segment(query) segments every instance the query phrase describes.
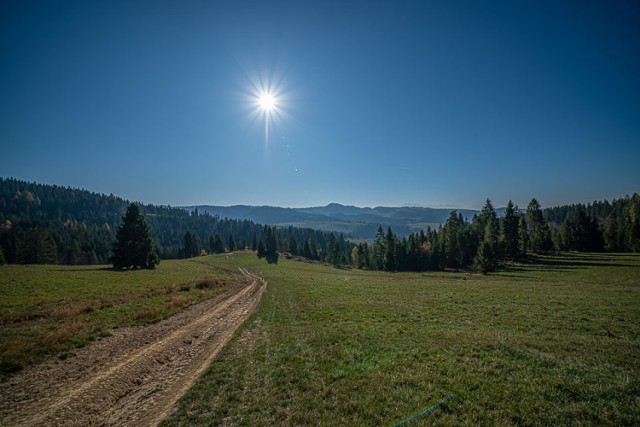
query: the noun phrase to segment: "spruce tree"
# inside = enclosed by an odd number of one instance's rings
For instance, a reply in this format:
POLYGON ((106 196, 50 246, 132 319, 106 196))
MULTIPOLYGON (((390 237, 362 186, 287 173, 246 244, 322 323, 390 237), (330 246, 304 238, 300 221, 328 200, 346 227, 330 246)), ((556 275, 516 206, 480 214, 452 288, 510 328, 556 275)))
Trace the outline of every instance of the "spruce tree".
POLYGON ((635 252, 640 252, 640 197, 636 193, 631 200, 626 213, 627 218, 626 235, 626 244, 629 250, 635 252))
POLYGON ((332 231, 328 236, 327 245, 327 261, 331 263, 336 267, 339 265, 340 257, 340 250, 337 239, 336 239, 335 235, 332 231))
POLYGON ((397 245, 396 238, 389 225, 385 238, 385 246, 384 267, 385 271, 397 271, 397 245))
POLYGON ((57 264, 57 246, 50 234, 46 229, 40 226, 36 226, 27 230, 23 239, 18 243, 17 254, 18 262, 26 264, 57 264))
POLYGON ((254 251, 256 251, 258 246, 258 241, 257 234, 255 231, 253 234, 251 249, 254 251))
POLYGON ((303 251, 302 255, 306 258, 308 259, 312 259, 313 257, 309 243, 309 239, 305 239, 304 248, 303 246, 303 251))
POLYGON ((225 251, 224 244, 223 244, 221 236, 217 233, 214 238, 214 253, 219 254, 224 253, 225 251))
POLYGON ((483 274, 495 271, 497 267, 497 237, 495 233, 494 219, 489 219, 485 227, 485 232, 483 240, 480 245, 476 254, 475 261, 478 267, 483 274))
POLYGON ((478 250, 475 260, 477 266, 482 273, 485 275, 496 270, 496 258, 494 250, 491 244, 487 240, 483 240, 478 250))
POLYGON ((257 252, 257 257, 260 259, 264 258, 266 255, 265 247, 264 246, 263 241, 261 238, 258 243, 257 252))
POLYGON ((279 255, 277 251, 277 242, 275 230, 275 227, 269 227, 268 230, 265 245, 265 257, 268 263, 273 264, 278 262, 279 255))
POLYGON ((121 269, 144 268, 154 268, 160 261, 155 249, 155 244, 151 234, 151 228, 145 220, 137 204, 131 204, 128 208, 116 233, 116 240, 112 247, 112 254, 111 258, 114 268, 121 269))
POLYGON ((441 247, 443 267, 445 268, 458 269, 462 266, 465 258, 465 252, 463 249, 464 229, 465 225, 461 216, 457 214, 457 211, 452 211, 442 230, 442 234, 443 238, 440 242, 441 247))
POLYGON ((617 252, 621 251, 622 247, 619 231, 619 227, 618 220, 617 216, 615 212, 611 212, 608 216, 605 222, 604 231, 604 240, 606 249, 611 252, 617 252))
POLYGON ((209 235, 208 242, 208 250, 210 254, 214 253, 215 243, 215 239, 213 235, 209 235))
POLYGON ((524 215, 520 215, 518 226, 518 248, 519 256, 526 256, 527 251, 529 246, 529 239, 528 228, 526 219, 524 215))
POLYGON ((529 248, 534 252, 543 252, 551 250, 553 245, 549 228, 543 217, 541 206, 535 198, 533 198, 528 205, 526 213, 526 221, 528 226, 529 238, 529 248))
POLYGON ((298 245, 295 238, 292 236, 290 236, 289 241, 289 252, 293 255, 297 255, 299 254, 299 250, 298 245))
POLYGON ((359 269, 364 269, 365 265, 364 252, 364 246, 361 242, 352 251, 352 258, 355 266, 359 269))
POLYGON ((182 250, 184 258, 191 258, 200 255, 200 247, 198 239, 196 234, 194 232, 193 234, 187 231, 183 239, 183 248, 182 250))
POLYGON ((505 210, 505 215, 501 222, 501 232, 500 236, 501 244, 504 250, 504 253, 507 258, 512 260, 517 258, 519 255, 518 243, 519 238, 518 234, 519 214, 517 208, 510 199, 505 210))
POLYGON ((364 243, 363 246, 362 259, 363 257, 363 268, 369 270, 372 268, 372 264, 369 246, 367 243, 364 243))
POLYGON ((385 245, 385 236, 383 230, 380 225, 377 230, 377 231, 373 245, 373 268, 377 270, 384 270, 385 245))
POLYGON ((574 234, 572 222, 568 216, 562 223, 558 235, 558 249, 562 251, 567 251, 575 249, 574 234))

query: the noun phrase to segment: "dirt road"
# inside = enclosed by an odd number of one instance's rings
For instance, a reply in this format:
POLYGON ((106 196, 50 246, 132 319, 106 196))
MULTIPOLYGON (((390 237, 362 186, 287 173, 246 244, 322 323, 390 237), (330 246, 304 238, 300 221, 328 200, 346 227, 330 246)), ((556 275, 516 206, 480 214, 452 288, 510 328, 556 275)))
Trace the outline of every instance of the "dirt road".
POLYGON ((126 328, 114 331, 113 335, 78 351, 76 356, 64 361, 52 360, 27 369, 0 386, 0 425, 7 426, 68 425, 120 425, 153 426, 174 411, 176 403, 212 361, 235 331, 256 307, 266 287, 265 281, 247 270, 240 269, 247 279, 223 295, 197 305, 162 322, 151 326, 126 328))

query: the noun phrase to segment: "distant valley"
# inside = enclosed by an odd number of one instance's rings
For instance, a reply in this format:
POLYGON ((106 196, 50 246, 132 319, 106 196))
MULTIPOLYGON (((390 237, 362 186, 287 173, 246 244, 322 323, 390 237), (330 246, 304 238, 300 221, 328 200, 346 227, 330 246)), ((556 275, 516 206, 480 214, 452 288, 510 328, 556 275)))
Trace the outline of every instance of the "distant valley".
MULTIPOLYGON (((288 208, 268 206, 249 206, 245 205, 225 206, 197 205, 184 208, 194 212, 196 208, 199 213, 208 213, 222 218, 239 219, 246 219, 257 223, 281 226, 292 226, 344 233, 346 237, 367 239, 373 238, 379 225, 386 229, 389 225, 397 235, 402 236, 425 229, 429 227, 435 228, 444 223, 453 209, 449 208, 403 207, 364 207, 346 206, 335 202, 325 206, 301 208, 288 208)), ((460 209, 456 210, 470 220, 479 210, 460 209)), ((502 214, 502 209, 498 209, 498 214, 502 214)))

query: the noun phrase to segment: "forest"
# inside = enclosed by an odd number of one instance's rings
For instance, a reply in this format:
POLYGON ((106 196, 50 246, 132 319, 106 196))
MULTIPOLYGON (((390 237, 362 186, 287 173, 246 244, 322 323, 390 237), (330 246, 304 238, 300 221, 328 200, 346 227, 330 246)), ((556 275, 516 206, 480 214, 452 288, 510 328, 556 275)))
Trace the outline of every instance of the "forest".
POLYGON ((524 213, 509 200, 503 216, 498 217, 491 201, 487 199, 482 210, 469 221, 456 211, 452 212, 444 225, 436 230, 431 229, 399 239, 389 227, 385 233, 380 227, 373 244, 362 243, 352 249, 351 261, 357 268, 391 271, 466 270, 488 273, 496 270, 503 262, 524 259, 529 254, 556 251, 603 252, 640 252, 640 225, 639 220, 640 196, 635 195, 610 202, 597 202, 592 205, 572 205, 543 210, 536 198, 530 201, 524 213))
MULTIPOLYGON (((130 202, 116 196, 99 194, 84 190, 52 185, 46 185, 11 179, 0 179, 0 262, 32 264, 108 264, 116 233, 130 202)), ((260 243, 266 248, 268 242, 270 249, 275 244, 279 252, 298 247, 310 259, 324 259, 330 233, 305 228, 262 226, 246 220, 222 219, 218 217, 168 206, 140 205, 140 210, 151 228, 156 250, 161 259, 187 258, 205 253, 216 253, 248 248, 257 250, 260 243)), ((344 239, 340 239, 346 253, 350 250, 344 239)))
MULTIPOLYGON (((521 210, 510 201, 500 218, 488 198, 481 211, 470 219, 453 210, 446 222, 436 229, 430 228, 400 239, 389 226, 385 231, 379 226, 373 242, 352 243, 341 234, 304 228, 265 226, 246 220, 228 219, 169 206, 139 205, 141 211, 151 228, 156 250, 161 259, 187 258, 207 253, 220 253, 241 249, 250 249, 269 262, 277 262, 278 253, 364 269, 391 271, 467 270, 487 273, 498 269, 505 261, 523 259, 527 254, 553 251, 640 252, 640 196, 636 194, 611 201, 598 201, 587 205, 577 204, 543 209, 536 199, 532 199, 525 210, 521 210)), ((102 264, 109 262, 116 231, 130 202, 115 196, 93 193, 85 190, 26 182, 14 179, 0 179, 0 262, 17 263, 102 264)))

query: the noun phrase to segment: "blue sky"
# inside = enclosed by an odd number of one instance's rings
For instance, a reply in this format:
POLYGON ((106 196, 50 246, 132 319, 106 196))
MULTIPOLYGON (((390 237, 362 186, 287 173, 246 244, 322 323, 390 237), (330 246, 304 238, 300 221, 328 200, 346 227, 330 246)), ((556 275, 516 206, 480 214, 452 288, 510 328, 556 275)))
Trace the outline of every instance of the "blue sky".
POLYGON ((488 196, 500 207, 511 199, 522 207, 534 196, 545 206, 620 197, 640 190, 640 6, 637 1, 595 2, 433 1, 399 2, 235 1, 137 2, 3 1, 0 12, 0 176, 84 188, 149 203, 179 205, 189 204, 311 206, 336 202, 361 206, 404 205, 480 207, 488 196), (255 118, 254 84, 278 86, 280 115, 271 113, 267 146, 263 114, 255 118))

